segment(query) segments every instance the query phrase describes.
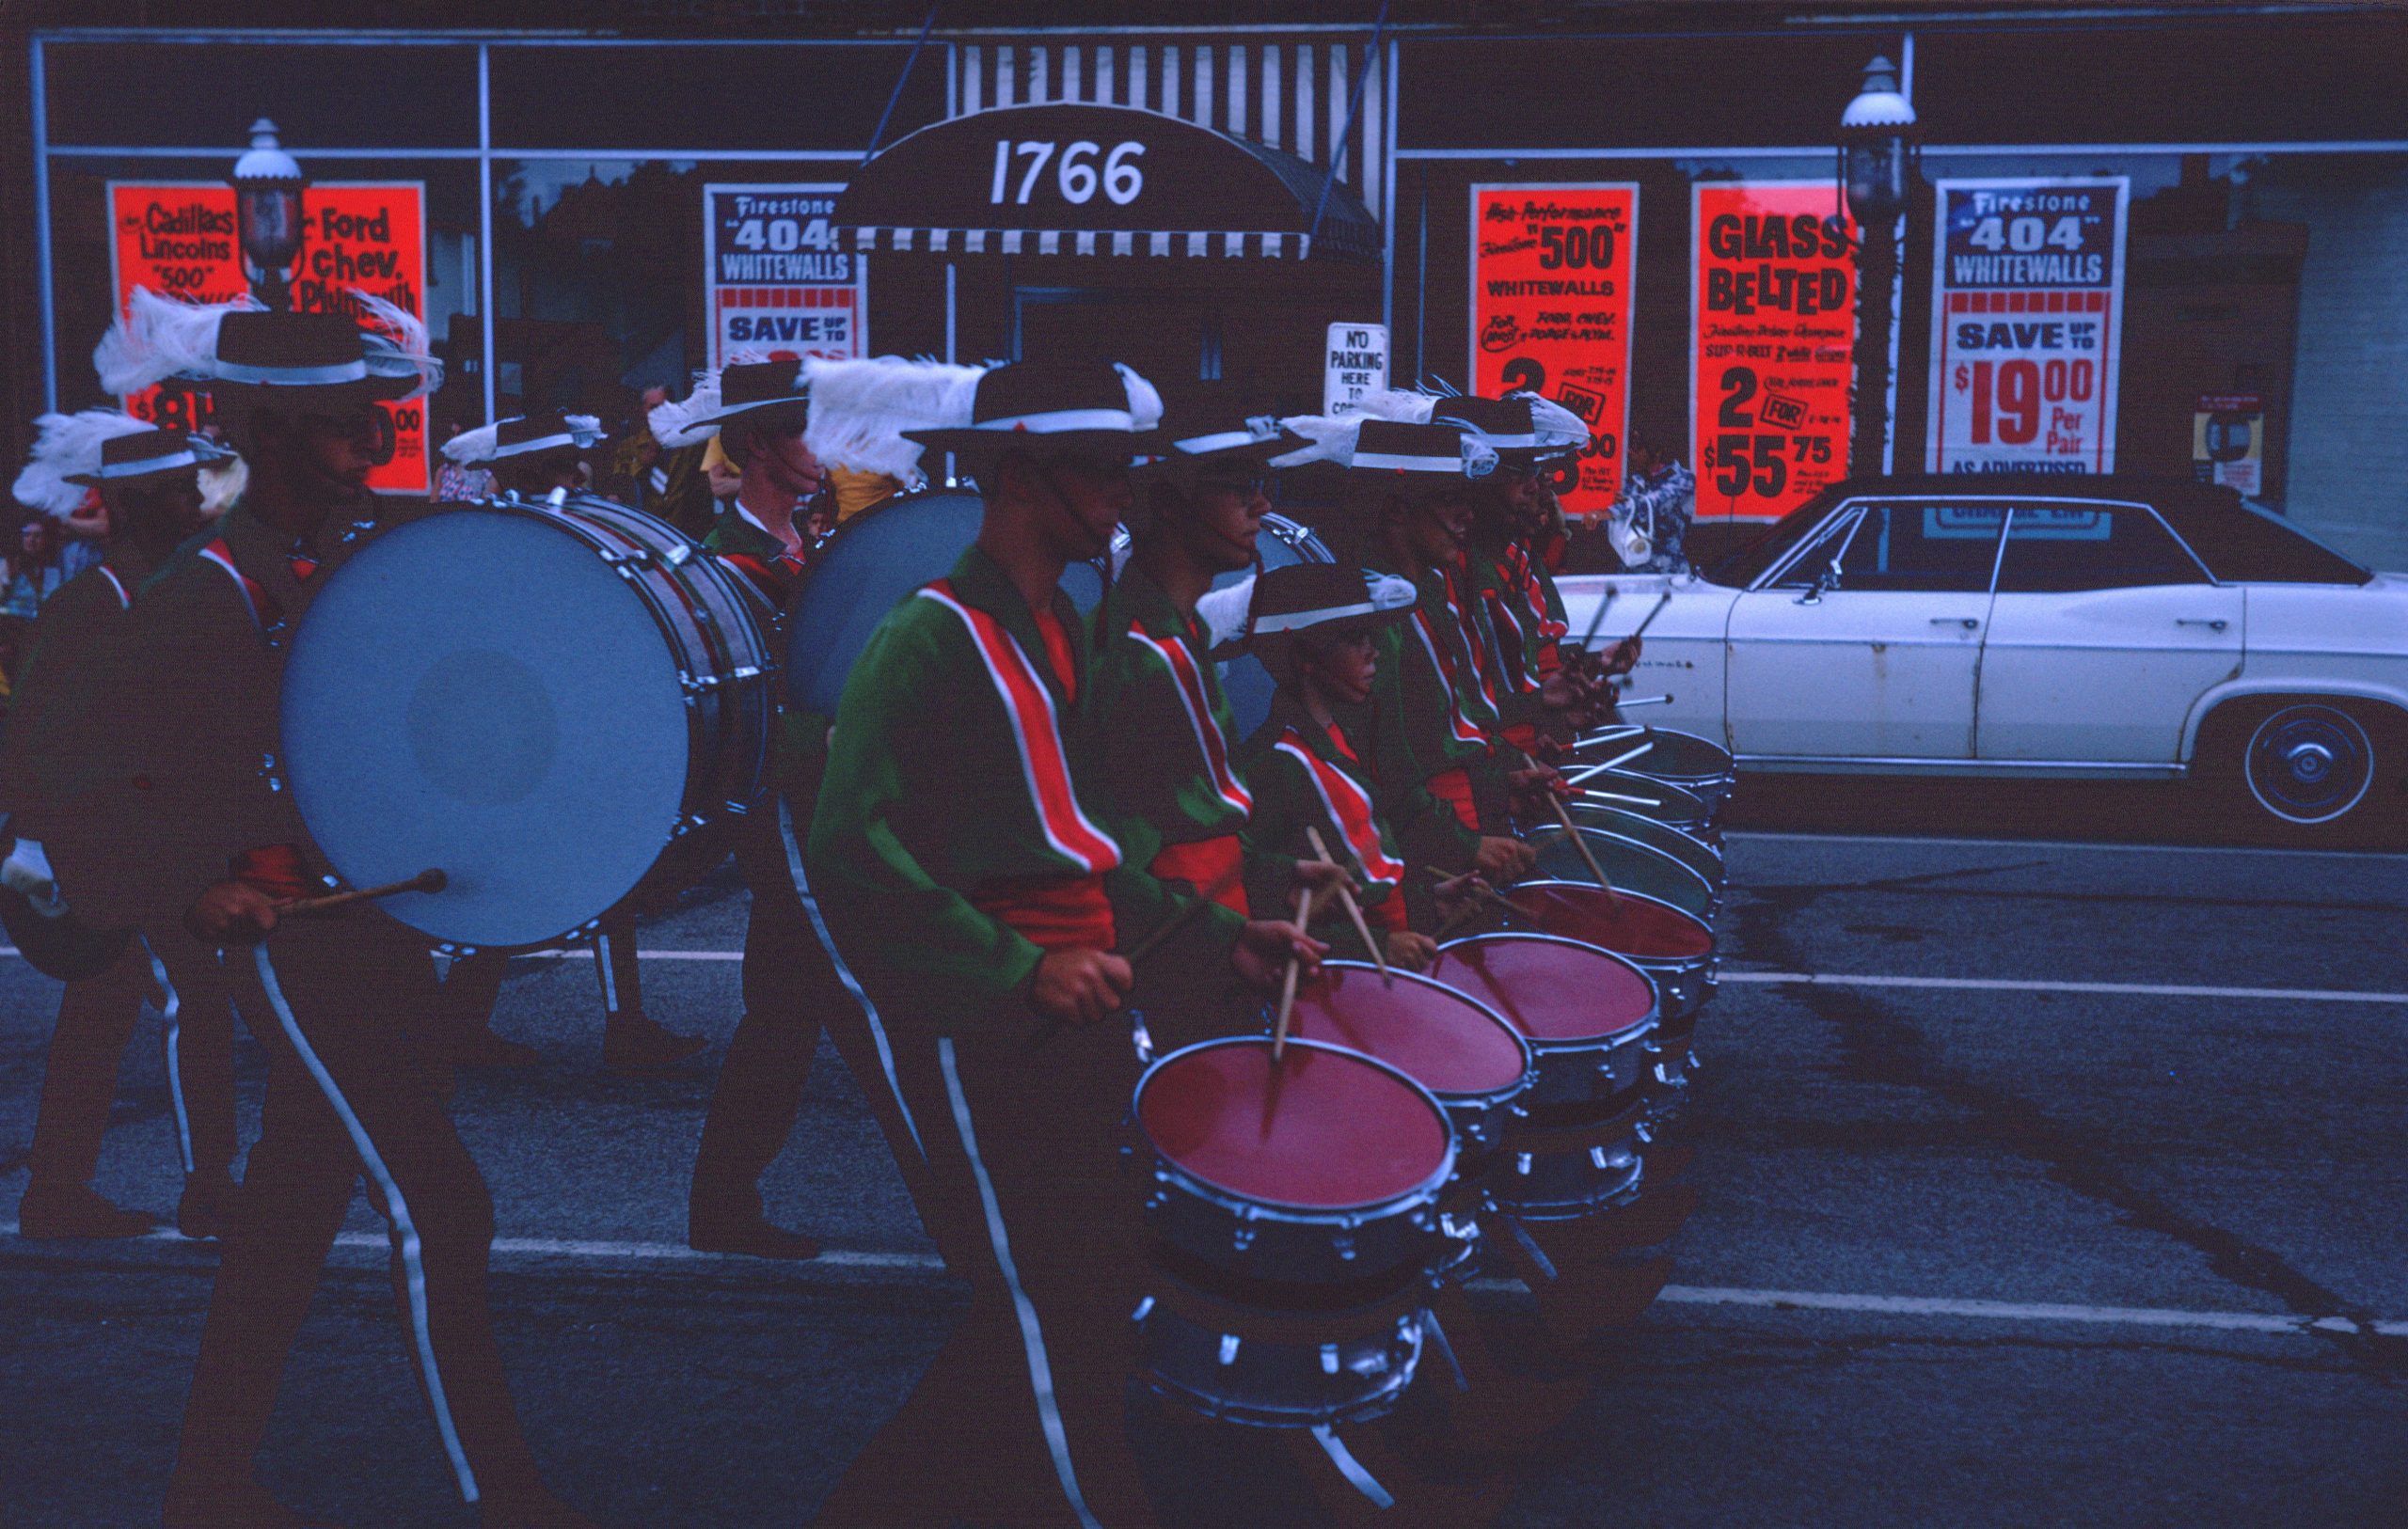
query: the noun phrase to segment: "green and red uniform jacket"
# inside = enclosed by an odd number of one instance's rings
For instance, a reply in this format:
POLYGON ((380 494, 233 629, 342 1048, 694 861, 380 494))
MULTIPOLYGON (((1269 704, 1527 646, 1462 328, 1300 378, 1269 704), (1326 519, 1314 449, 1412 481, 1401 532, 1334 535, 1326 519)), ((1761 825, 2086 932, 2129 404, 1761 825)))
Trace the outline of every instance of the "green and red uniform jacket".
MULTIPOLYGON (((947 576, 922 589, 885 617, 853 669, 843 692, 809 840, 806 870, 845 955, 875 980, 901 988, 950 1028, 969 1013, 1012 1007, 1047 951, 1113 946, 1119 887, 1107 885, 1125 861, 1088 780, 1086 718, 1079 707, 1087 667, 1077 613, 1057 591, 1043 614, 1031 609, 993 560, 974 545, 947 576)), ((1172 906, 1157 882, 1139 876, 1122 906, 1166 917, 1172 906)))
POLYGON ((1552 580, 1524 544, 1476 530, 1468 557, 1471 585, 1486 647, 1482 654, 1491 687, 1498 697, 1502 736, 1526 752, 1535 747, 1542 706, 1538 694, 1546 678, 1560 667, 1557 643, 1569 631, 1552 580))
MULTIPOLYGON (((1253 803, 1235 763, 1234 722, 1210 654, 1210 636, 1133 560, 1096 609, 1090 716, 1094 781, 1131 866, 1162 880, 1183 881, 1204 892, 1244 865, 1241 835, 1253 803)), ((1247 913, 1247 888, 1242 878, 1224 891, 1207 919, 1231 939, 1247 913)))
MULTIPOLYGON (((1501 770, 1491 750, 1491 731, 1497 719, 1479 682, 1468 641, 1449 591, 1454 586, 1445 571, 1433 569, 1418 581, 1418 601, 1405 619, 1379 626, 1375 638, 1378 669, 1370 702, 1342 718, 1349 735, 1367 744, 1384 800, 1400 801, 1418 789, 1450 804, 1463 828, 1477 837, 1476 794, 1501 794, 1501 770)), ((1415 859, 1454 870, 1468 866, 1469 847, 1418 838, 1413 811, 1390 811, 1415 859)), ((1373 563, 1370 573, 1390 572, 1373 563)))
MULTIPOLYGON (((784 613, 805 570, 805 559, 788 550, 784 543, 731 504, 720 515, 702 545, 759 591, 775 610, 784 613)), ((769 764, 769 785, 807 801, 813 775, 824 753, 828 719, 784 704, 780 686, 781 701, 769 764)))
MULTIPOLYGON (((1371 771, 1339 724, 1321 725, 1285 687, 1275 694, 1267 721, 1247 741, 1243 751, 1245 780, 1254 796, 1255 810, 1245 833, 1249 868, 1257 875, 1259 896, 1275 896, 1289 885, 1292 861, 1314 857, 1307 829, 1315 828, 1342 864, 1352 859, 1366 922, 1376 931, 1407 928, 1403 856, 1378 809, 1371 771)), ((1330 906, 1316 919, 1316 927, 1346 922, 1339 909, 1330 906)), ((1425 812, 1452 816, 1424 794, 1425 812)))

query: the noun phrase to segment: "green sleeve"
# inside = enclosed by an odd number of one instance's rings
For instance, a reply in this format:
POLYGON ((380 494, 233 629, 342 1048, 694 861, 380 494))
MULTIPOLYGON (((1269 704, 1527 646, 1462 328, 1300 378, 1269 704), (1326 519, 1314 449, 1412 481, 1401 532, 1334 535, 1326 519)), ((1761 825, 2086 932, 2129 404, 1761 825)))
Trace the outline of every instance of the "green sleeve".
POLYGON ((1250 906, 1271 917, 1291 917, 1295 865, 1305 850, 1303 828, 1307 820, 1300 812, 1300 792, 1308 789, 1295 762, 1274 748, 1260 751, 1244 763, 1243 775, 1254 805, 1242 835, 1250 906))
POLYGON ((911 984, 932 1002, 956 1001, 987 1008, 1017 997, 1041 959, 1041 950, 1005 923, 979 910, 958 891, 936 881, 905 843, 895 819, 912 795, 901 766, 906 760, 958 757, 959 743, 918 736, 917 719, 958 717, 959 708, 948 705, 947 665, 933 633, 900 609, 874 636, 851 672, 845 689, 810 831, 807 867, 818 902, 846 952, 892 982, 911 984))

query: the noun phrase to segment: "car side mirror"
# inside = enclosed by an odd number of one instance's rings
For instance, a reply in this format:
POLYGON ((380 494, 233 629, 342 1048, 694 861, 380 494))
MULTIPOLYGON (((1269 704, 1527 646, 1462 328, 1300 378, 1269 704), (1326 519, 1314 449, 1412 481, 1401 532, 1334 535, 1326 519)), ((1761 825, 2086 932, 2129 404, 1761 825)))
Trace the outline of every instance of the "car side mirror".
POLYGON ((1828 565, 1818 572, 1806 591, 1793 602, 1800 606, 1820 604, 1824 593, 1836 589, 1839 583, 1839 571, 1835 562, 1828 565))

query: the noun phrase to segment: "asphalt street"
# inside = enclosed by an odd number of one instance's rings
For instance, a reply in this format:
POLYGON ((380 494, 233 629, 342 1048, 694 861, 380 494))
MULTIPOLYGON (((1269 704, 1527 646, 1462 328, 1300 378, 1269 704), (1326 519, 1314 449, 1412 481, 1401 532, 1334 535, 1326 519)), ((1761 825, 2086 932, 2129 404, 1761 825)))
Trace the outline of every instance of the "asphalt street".
MULTIPOLYGON (((1682 1234, 1675 1285, 1640 1321, 1571 1356, 1590 1388, 1497 1519, 1516 1529, 1598 1524, 2401 1524, 2408 1511, 2408 856, 2267 850, 2178 793, 1901 783, 1747 780, 1734 812, 1722 989, 1702 1022, 1697 1214, 1682 1234)), ((525 959, 507 984, 498 1028, 542 1048, 537 1069, 467 1076, 457 1111, 499 1204, 497 1316, 531 1436, 561 1490, 610 1525, 797 1526, 916 1378, 956 1309, 851 1078, 824 1047, 799 1129, 767 1186, 774 1214, 822 1237, 830 1255, 800 1267, 689 1254, 682 1245, 685 1182, 721 1048, 657 1080, 620 1080, 599 1071, 600 1018, 590 960, 525 959)), ((168 1236, 127 1245, 26 1243, 12 1229, 56 987, 11 958, 0 966, 0 1521, 11 1529, 154 1523, 214 1254, 168 1236)), ((376 1222, 362 1203, 303 1336, 262 1470, 284 1496, 366 1526, 467 1525, 404 1358, 376 1222)), ((644 930, 647 1008, 668 1025, 725 1039, 735 1024, 743 893, 722 876, 644 930)), ((176 1194, 174 1135, 151 1027, 129 1055, 100 1186, 118 1199, 167 1212, 176 1194)), ((1310 1523, 1281 1461, 1251 1440, 1197 1448, 1183 1503, 1196 1521, 1310 1523)), ((256 1108, 260 1066, 246 1050, 245 1108, 256 1108)), ((1518 1320, 1509 1295, 1485 1295, 1494 1322, 1518 1320)))

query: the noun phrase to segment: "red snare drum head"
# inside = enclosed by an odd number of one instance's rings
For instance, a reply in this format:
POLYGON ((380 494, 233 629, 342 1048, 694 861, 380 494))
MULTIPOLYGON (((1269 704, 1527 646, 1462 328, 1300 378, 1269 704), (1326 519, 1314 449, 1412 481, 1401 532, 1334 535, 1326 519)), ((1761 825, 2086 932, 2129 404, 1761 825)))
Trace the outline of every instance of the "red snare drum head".
POLYGON ((1505 894, 1545 932, 1641 959, 1683 960, 1705 957, 1713 952, 1713 935, 1705 924, 1679 909, 1637 894, 1610 893, 1599 887, 1565 883, 1521 886, 1505 894))
POLYGON ((1390 1064, 1438 1095, 1487 1095, 1512 1088, 1524 1076, 1529 1059, 1511 1030, 1455 989, 1406 973, 1397 973, 1392 985, 1385 985, 1375 969, 1330 962, 1317 978, 1298 987, 1291 1034, 1352 1048, 1390 1064))
POLYGON ((1656 1008, 1655 987, 1646 976, 1630 965, 1591 946, 1549 938, 1501 936, 1463 940, 1444 948, 1432 976, 1481 1001, 1535 1041, 1578 1041, 1614 1034, 1643 1022, 1656 1008))
POLYGON ((1158 1151, 1184 1171, 1229 1193, 1268 1203, 1317 1210, 1385 1204, 1420 1189, 1445 1169, 1450 1140, 1447 1125, 1426 1097, 1388 1071, 1354 1057, 1313 1047, 1291 1045, 1275 1069, 1268 1039, 1198 1046, 1165 1058, 1146 1081, 1138 1102, 1139 1123, 1158 1151))

